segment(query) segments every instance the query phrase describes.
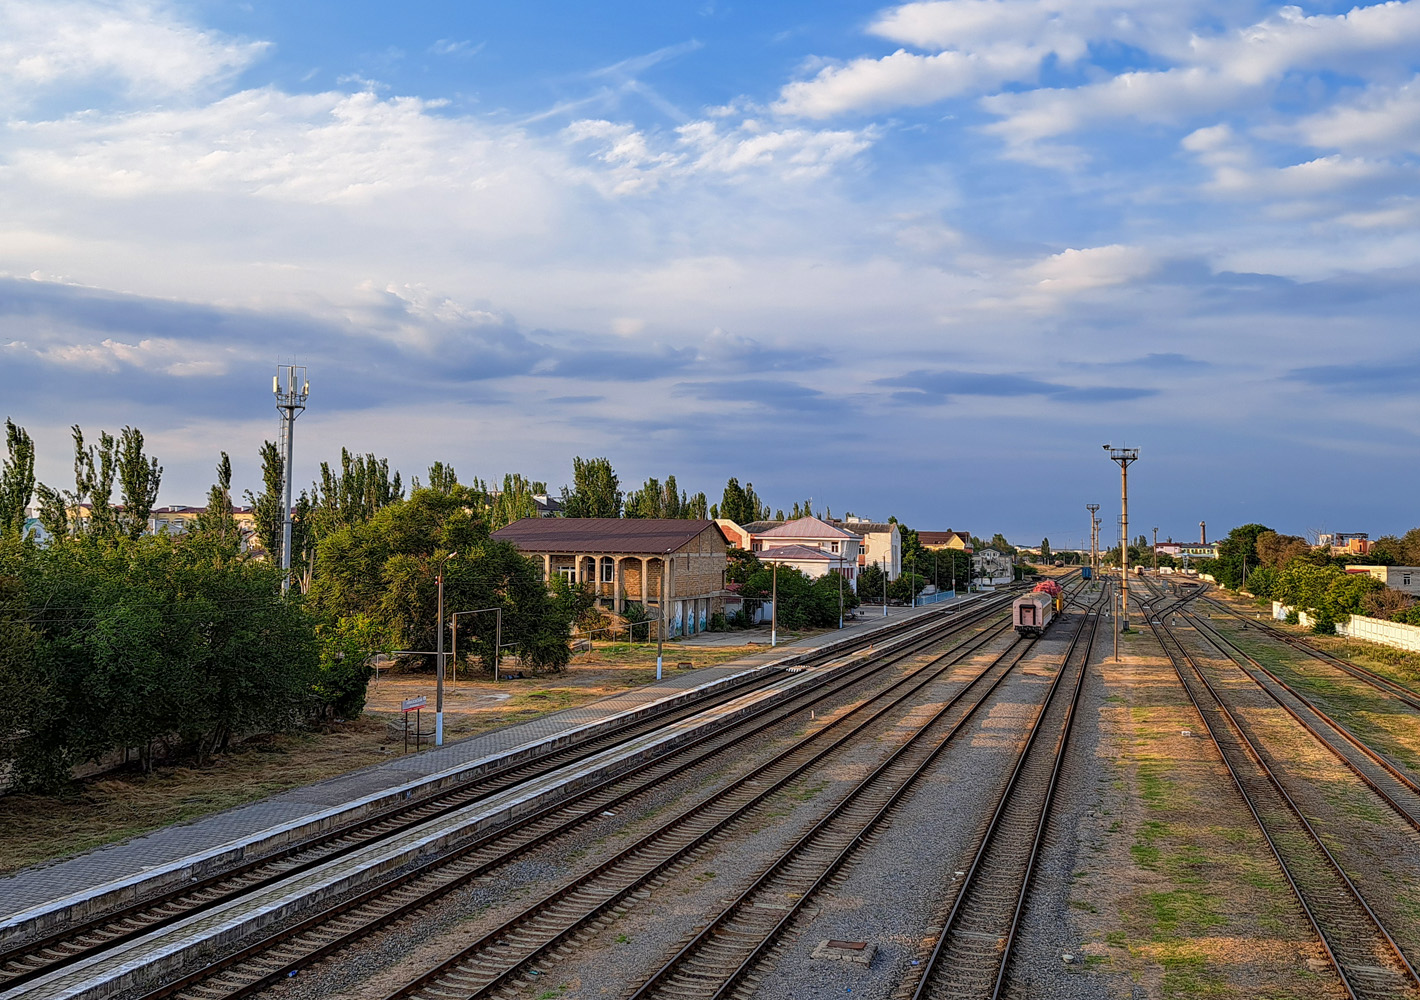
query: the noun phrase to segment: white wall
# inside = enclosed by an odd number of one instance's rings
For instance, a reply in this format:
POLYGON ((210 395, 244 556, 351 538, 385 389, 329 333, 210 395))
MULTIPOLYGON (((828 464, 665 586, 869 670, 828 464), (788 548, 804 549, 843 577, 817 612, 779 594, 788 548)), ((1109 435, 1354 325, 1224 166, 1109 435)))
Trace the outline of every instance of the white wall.
MULTIPOLYGON (((1352 615, 1346 623, 1336 623, 1336 631, 1338 635, 1412 651, 1420 652, 1420 627, 1357 615, 1352 615)), ((1273 617, 1278 620, 1284 620, 1291 609, 1274 600, 1273 605, 1273 617)), ((1298 612, 1299 623, 1305 627, 1311 627, 1313 623, 1312 616, 1305 612, 1298 612)))

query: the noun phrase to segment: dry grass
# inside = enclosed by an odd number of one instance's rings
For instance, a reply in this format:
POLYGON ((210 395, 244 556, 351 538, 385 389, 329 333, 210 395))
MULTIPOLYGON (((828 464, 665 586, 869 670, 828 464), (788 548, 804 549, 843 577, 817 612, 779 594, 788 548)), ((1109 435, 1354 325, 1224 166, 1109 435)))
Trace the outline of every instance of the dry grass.
MULTIPOLYGON (((0 874, 127 839, 161 827, 192 820, 298 786, 330 778, 389 758, 402 750, 399 738, 391 738, 388 723, 399 724, 401 699, 425 694, 431 709, 421 718, 425 729, 433 729, 434 673, 396 673, 386 672, 371 686, 365 717, 325 732, 282 735, 251 740, 203 767, 159 767, 149 776, 123 770, 80 782, 68 795, 58 796, 0 795, 0 874)), ((445 715, 446 739, 458 739, 575 706, 654 681, 655 645, 598 644, 591 652, 579 653, 565 673, 505 681, 495 686, 487 676, 462 677, 446 686, 445 715)), ((699 668, 741 658, 764 647, 678 648, 673 642, 665 648, 667 673, 684 660, 699 668)))

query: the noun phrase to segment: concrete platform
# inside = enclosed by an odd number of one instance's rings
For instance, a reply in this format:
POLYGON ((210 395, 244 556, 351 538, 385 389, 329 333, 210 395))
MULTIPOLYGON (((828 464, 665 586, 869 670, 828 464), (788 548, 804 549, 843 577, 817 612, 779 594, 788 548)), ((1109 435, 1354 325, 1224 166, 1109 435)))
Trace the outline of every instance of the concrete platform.
MULTIPOLYGON (((703 734, 724 727, 763 706, 791 698, 856 658, 849 652, 806 667, 794 664, 811 652, 848 645, 883 627, 882 621, 834 636, 813 646, 780 647, 773 662, 721 669, 720 685, 745 671, 773 671, 765 681, 722 703, 494 795, 239 898, 83 960, 0 995, 0 1000, 98 1000, 138 985, 150 985, 204 961, 211 961, 274 924, 374 881, 412 861, 436 853, 509 822, 703 734)), ((670 683, 650 687, 664 698, 688 679, 676 678, 670 683)), ((716 683, 699 676, 690 690, 716 683)), ((885 638, 883 650, 908 639, 885 638)))
MULTIPOLYGON (((184 824, 172 826, 63 861, 27 869, 0 880, 0 952, 235 866, 320 837, 323 833, 405 800, 421 798, 507 763, 532 760, 604 730, 734 688, 760 686, 807 657, 844 645, 904 620, 899 613, 885 618, 871 618, 847 628, 754 654, 728 665, 681 672, 673 670, 678 644, 668 645, 666 678, 661 682, 430 750, 397 758, 184 824)), ((945 605, 916 611, 920 616, 944 609, 945 605)))

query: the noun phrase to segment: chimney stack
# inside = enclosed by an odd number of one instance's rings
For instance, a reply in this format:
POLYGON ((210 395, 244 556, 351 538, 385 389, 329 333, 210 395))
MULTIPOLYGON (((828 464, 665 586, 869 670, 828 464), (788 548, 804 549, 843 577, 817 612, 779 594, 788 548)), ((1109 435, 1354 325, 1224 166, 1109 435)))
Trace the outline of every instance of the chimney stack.
POLYGON ((1200 545, 1207 545, 1206 530, 1206 521, 1199 521, 1200 531, 1200 545))

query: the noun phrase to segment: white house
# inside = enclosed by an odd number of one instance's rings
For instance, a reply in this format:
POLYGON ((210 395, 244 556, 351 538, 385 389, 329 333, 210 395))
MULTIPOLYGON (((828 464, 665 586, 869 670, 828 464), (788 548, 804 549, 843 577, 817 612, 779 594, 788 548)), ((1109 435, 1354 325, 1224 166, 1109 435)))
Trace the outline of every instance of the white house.
POLYGON ((902 552, 901 533, 897 524, 890 522, 873 522, 866 519, 849 516, 845 520, 832 522, 836 526, 858 535, 861 541, 857 566, 861 569, 870 564, 885 568, 889 580, 896 580, 902 571, 902 552))
POLYGON ((814 578, 832 572, 840 572, 855 591, 862 544, 862 536, 812 516, 778 523, 751 536, 751 550, 764 562, 791 566, 814 578))
POLYGON ((985 548, 973 555, 972 560, 973 582, 980 586, 993 586, 1010 584, 1014 578, 1013 564, 1010 557, 993 548, 985 548))

